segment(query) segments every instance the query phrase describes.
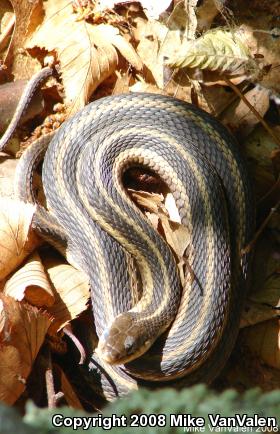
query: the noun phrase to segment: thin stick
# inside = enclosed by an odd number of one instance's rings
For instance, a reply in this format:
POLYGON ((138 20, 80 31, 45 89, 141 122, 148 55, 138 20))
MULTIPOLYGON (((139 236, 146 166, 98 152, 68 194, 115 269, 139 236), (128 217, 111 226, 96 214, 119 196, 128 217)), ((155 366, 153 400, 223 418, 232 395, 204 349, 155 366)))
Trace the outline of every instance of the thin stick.
POLYGON ((47 394, 48 404, 48 408, 55 408, 56 406, 56 397, 54 385, 54 381, 52 369, 52 365, 50 360, 50 356, 49 354, 48 361, 48 367, 46 370, 45 375, 47 394))
POLYGON ((243 248, 241 253, 244 254, 249 253, 263 231, 265 227, 266 227, 272 216, 273 216, 280 206, 280 199, 273 208, 272 207, 268 216, 267 216, 255 234, 253 239, 244 249, 243 248))
POLYGON ((53 372, 53 368, 51 358, 50 351, 48 351, 47 360, 47 368, 45 372, 46 387, 47 393, 48 404, 48 408, 55 408, 57 407, 57 403, 64 395, 64 393, 62 392, 55 393, 54 381, 53 372))
POLYGON ((267 124, 261 116, 257 111, 240 91, 237 86, 232 83, 227 77, 222 77, 225 81, 234 91, 242 100, 248 107, 256 117, 261 123, 263 126, 272 137, 275 141, 280 148, 280 140, 275 134, 273 131, 267 124))

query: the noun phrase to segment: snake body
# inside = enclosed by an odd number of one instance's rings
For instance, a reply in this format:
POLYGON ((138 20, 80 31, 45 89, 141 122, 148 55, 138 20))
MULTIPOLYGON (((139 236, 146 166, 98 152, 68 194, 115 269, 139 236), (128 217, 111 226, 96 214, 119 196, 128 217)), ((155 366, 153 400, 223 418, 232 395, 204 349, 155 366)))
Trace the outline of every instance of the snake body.
MULTIPOLYGON (((241 252, 251 239, 254 229, 254 210, 251 187, 246 167, 233 137, 219 122, 205 112, 192 105, 176 99, 155 94, 137 93, 103 98, 90 104, 63 124, 55 135, 47 149, 43 166, 43 184, 49 210, 68 241, 68 249, 79 265, 89 275, 95 326, 100 343, 90 362, 91 373, 99 384, 105 397, 111 399, 125 394, 139 385, 165 384, 168 380, 179 386, 201 381, 210 382, 221 369, 231 351, 237 335, 241 311, 246 291, 249 257, 241 252), (123 175, 129 167, 143 166, 159 175, 173 194, 182 222, 188 229, 190 236, 188 252, 188 270, 183 290, 180 285, 176 264, 171 250, 127 195, 122 182, 123 175), (135 259, 142 279, 143 293, 134 305, 130 281, 127 252, 135 259)), ((30 176, 40 153, 36 144, 23 155, 17 174, 17 184, 28 185, 27 191, 31 191, 30 176)), ((45 225, 47 218, 39 215, 37 225, 45 225)), ((31 199, 20 187, 20 197, 31 199)))

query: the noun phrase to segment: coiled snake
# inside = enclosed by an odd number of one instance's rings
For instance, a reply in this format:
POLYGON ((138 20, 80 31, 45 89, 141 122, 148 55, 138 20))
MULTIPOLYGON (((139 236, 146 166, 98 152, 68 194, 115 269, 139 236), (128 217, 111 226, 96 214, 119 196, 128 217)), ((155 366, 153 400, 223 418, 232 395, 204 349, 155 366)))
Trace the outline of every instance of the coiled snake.
MULTIPOLYGON (((162 384, 170 381, 178 386, 201 381, 209 382, 217 375, 232 349, 237 333, 245 293, 249 258, 241 252, 250 240, 254 230, 254 211, 251 188, 245 164, 233 137, 220 123, 208 114, 194 106, 173 98, 154 94, 136 93, 103 98, 90 104, 63 124, 48 146, 43 165, 43 184, 49 210, 52 217, 39 208, 36 224, 40 232, 63 236, 67 242, 69 254, 89 276, 95 325, 99 340, 97 351, 92 355, 91 372, 98 380, 107 399, 123 395, 140 384, 162 384), (188 271, 183 291, 180 285, 176 264, 172 252, 160 235, 155 231, 128 196, 122 182, 124 171, 133 166, 142 166, 158 174, 173 194, 183 224, 187 226, 190 236, 188 255, 188 271), (127 251, 135 259, 141 276, 144 293, 133 306, 128 267, 127 251)), ((20 198, 32 201, 32 172, 47 147, 43 138, 25 152, 17 170, 17 184, 20 198)))

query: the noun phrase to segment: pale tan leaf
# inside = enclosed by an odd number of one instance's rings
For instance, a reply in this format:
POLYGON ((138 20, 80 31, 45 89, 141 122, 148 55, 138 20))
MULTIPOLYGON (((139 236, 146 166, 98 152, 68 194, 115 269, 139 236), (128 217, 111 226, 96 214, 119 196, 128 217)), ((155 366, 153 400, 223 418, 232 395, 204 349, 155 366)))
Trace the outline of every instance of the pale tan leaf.
MULTIPOLYGON (((185 26, 187 22, 177 22, 178 17, 174 11, 169 20, 169 25, 153 20, 148 21, 141 17, 137 18, 136 23, 137 27, 134 33, 135 38, 139 42, 137 46, 137 52, 149 70, 152 74, 157 86, 162 90, 165 86, 164 68, 165 66, 165 58, 173 58, 180 49, 182 43, 181 32, 181 26, 185 26)), ((177 11, 178 7, 174 10, 177 11)))
POLYGON ((260 84, 266 87, 276 94, 276 95, 280 93, 279 66, 280 47, 279 40, 277 33, 279 26, 272 28, 271 23, 271 18, 270 14, 264 13, 260 13, 256 14, 246 14, 246 17, 242 16, 242 24, 240 27, 240 32, 243 32, 243 37, 252 53, 257 53, 262 56, 266 65, 271 65, 270 69, 264 75, 260 77, 260 84), (257 31, 256 29, 261 29, 257 31))
POLYGON ((196 12, 198 24, 198 29, 200 32, 206 30, 210 28, 213 21, 217 14, 222 10, 223 14, 224 13, 223 8, 223 4, 222 0, 221 2, 213 0, 204 0, 197 8, 196 12))
POLYGON ((50 306, 54 304, 54 295, 40 258, 38 254, 34 252, 28 259, 24 265, 15 273, 11 277, 6 283, 4 290, 4 293, 14 298, 19 301, 24 298, 32 304, 39 307, 44 306, 50 306))
MULTIPOLYGON (((221 121, 226 125, 228 125, 235 133, 238 132, 238 137, 243 140, 254 128, 259 122, 258 118, 255 115, 245 103, 242 99, 234 102, 230 105, 222 115, 221 121)), ((245 93, 244 96, 249 102, 257 111, 263 118, 269 107, 269 95, 270 93, 268 89, 257 86, 245 93)))
POLYGON ((46 257, 43 262, 50 280, 54 288, 55 294, 55 304, 49 308, 48 312, 53 316, 54 320, 50 329, 50 333, 54 333, 58 330, 62 329, 64 326, 83 312, 87 308, 87 304, 90 295, 89 290, 89 278, 81 271, 76 269, 70 265, 61 262, 59 259, 46 257))
POLYGON ((147 218, 150 222, 156 231, 158 229, 159 219, 158 215, 154 213, 146 212, 145 214, 147 218))
POLYGON ((269 320, 248 328, 244 330, 244 335, 245 341, 248 346, 253 353, 264 361, 268 365, 275 368, 280 369, 280 320, 269 320))
POLYGON ((190 242, 190 235, 186 227, 181 224, 176 223, 167 218, 162 212, 159 217, 160 218, 166 240, 176 254, 180 261, 182 259, 187 248, 190 242))
POLYGON ((147 216, 156 229, 160 220, 165 238, 167 242, 176 254, 179 260, 180 261, 184 255, 184 253, 188 246, 190 239, 188 230, 181 223, 181 221, 175 201, 171 193, 166 194, 165 203, 163 203, 163 194, 150 193, 142 191, 136 191, 130 190, 131 195, 138 205, 146 210, 147 216))
POLYGON ((134 92, 144 92, 161 94, 165 94, 165 92, 154 84, 155 85, 147 83, 142 80, 139 80, 129 87, 129 91, 134 92))
MULTIPOLYGON (((165 88, 166 82, 164 75, 165 69, 165 58, 173 58, 180 49, 183 40, 194 39, 197 23, 195 13, 195 8, 198 0, 188 0, 187 2, 181 1, 174 8, 165 24, 153 19, 146 21, 142 18, 137 18, 137 28, 134 36, 139 40, 137 51, 144 63, 152 73, 158 87, 161 89, 165 88)), ((189 99, 185 97, 182 99, 189 99)))
POLYGON ((242 328, 255 325, 259 323, 279 317, 278 309, 273 309, 269 306, 249 300, 247 300, 244 311, 243 310, 240 326, 242 328))
POLYGON ((18 160, 10 158, 8 159, 3 160, 5 161, 1 161, 0 170, 0 197, 4 197, 2 196, 8 197, 12 199, 14 194, 14 178, 17 161, 18 160))
POLYGON ((35 210, 35 206, 7 198, 2 197, 0 200, 0 280, 5 278, 9 274, 25 259, 38 244, 39 242, 33 231, 31 229, 32 218, 35 210))
POLYGON ((14 403, 22 393, 24 391, 27 378, 30 373, 33 363, 44 340, 48 328, 52 320, 44 313, 29 305, 20 303, 8 296, 0 295, 1 302, 0 307, 1 326, 0 335, 0 370, 1 374, 0 379, 0 401, 10 405, 14 403))
POLYGON ((242 75, 247 74, 248 76, 254 74, 258 71, 258 66, 251 54, 248 48, 237 33, 230 32, 221 28, 207 31, 204 35, 193 41, 188 41, 182 44, 180 48, 180 52, 168 59, 167 64, 173 67, 182 68, 188 67, 192 69, 196 68, 222 72, 231 75, 242 75))
POLYGON ((144 208, 148 211, 154 213, 158 213, 160 204, 161 205, 163 205, 163 199, 164 199, 162 194, 152 193, 147 192, 143 191, 138 191, 130 189, 128 189, 130 193, 132 198, 137 204, 139 206, 144 208))
POLYGON ((118 30, 116 27, 105 24, 100 25, 95 27, 95 30, 93 34, 94 42, 96 45, 101 47, 106 46, 110 44, 119 50, 122 55, 132 66, 138 70, 142 69, 142 62, 134 49, 131 44, 130 44, 120 35, 118 30))
POLYGON ((7 53, 4 60, 4 64, 12 64, 12 74, 15 80, 18 79, 28 79, 42 67, 38 59, 28 56, 24 49, 24 43, 26 39, 26 35, 28 31, 36 23, 40 21, 37 19, 36 12, 42 0, 36 0, 31 2, 27 0, 10 0, 16 17, 15 27, 7 53))
POLYGON ((70 105, 73 112, 83 107, 90 96, 100 83, 113 73, 117 66, 118 60, 118 54, 116 48, 118 48, 122 55, 136 68, 140 69, 142 65, 140 60, 133 48, 131 44, 121 37, 117 29, 107 24, 94 25, 81 21, 76 21, 76 17, 72 12, 71 2, 67 0, 49 0, 45 5, 45 18, 42 24, 26 44, 26 48, 38 47, 47 49, 49 51, 56 51, 61 67, 61 73, 65 90, 65 97, 66 103, 70 105))

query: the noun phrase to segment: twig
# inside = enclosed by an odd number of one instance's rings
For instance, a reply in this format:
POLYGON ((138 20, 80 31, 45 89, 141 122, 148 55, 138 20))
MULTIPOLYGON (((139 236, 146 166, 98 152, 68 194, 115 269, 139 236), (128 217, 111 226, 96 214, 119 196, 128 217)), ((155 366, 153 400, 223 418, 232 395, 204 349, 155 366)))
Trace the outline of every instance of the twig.
POLYGON ((269 214, 262 223, 259 228, 256 232, 253 239, 241 252, 243 254, 249 253, 255 244, 259 237, 270 220, 272 216, 273 216, 280 206, 280 199, 273 208, 272 207, 269 214))
POLYGON ((51 359, 50 352, 48 352, 47 361, 47 368, 45 374, 46 385, 47 393, 48 404, 48 408, 56 408, 58 400, 62 398, 65 394, 62 392, 55 393, 54 381, 52 365, 51 359))
POLYGON ((240 91, 238 87, 231 82, 227 77, 223 77, 224 80, 234 91, 242 100, 248 107, 256 117, 261 123, 263 126, 275 141, 280 148, 280 140, 275 134, 273 131, 264 120, 262 117, 246 98, 240 91))

